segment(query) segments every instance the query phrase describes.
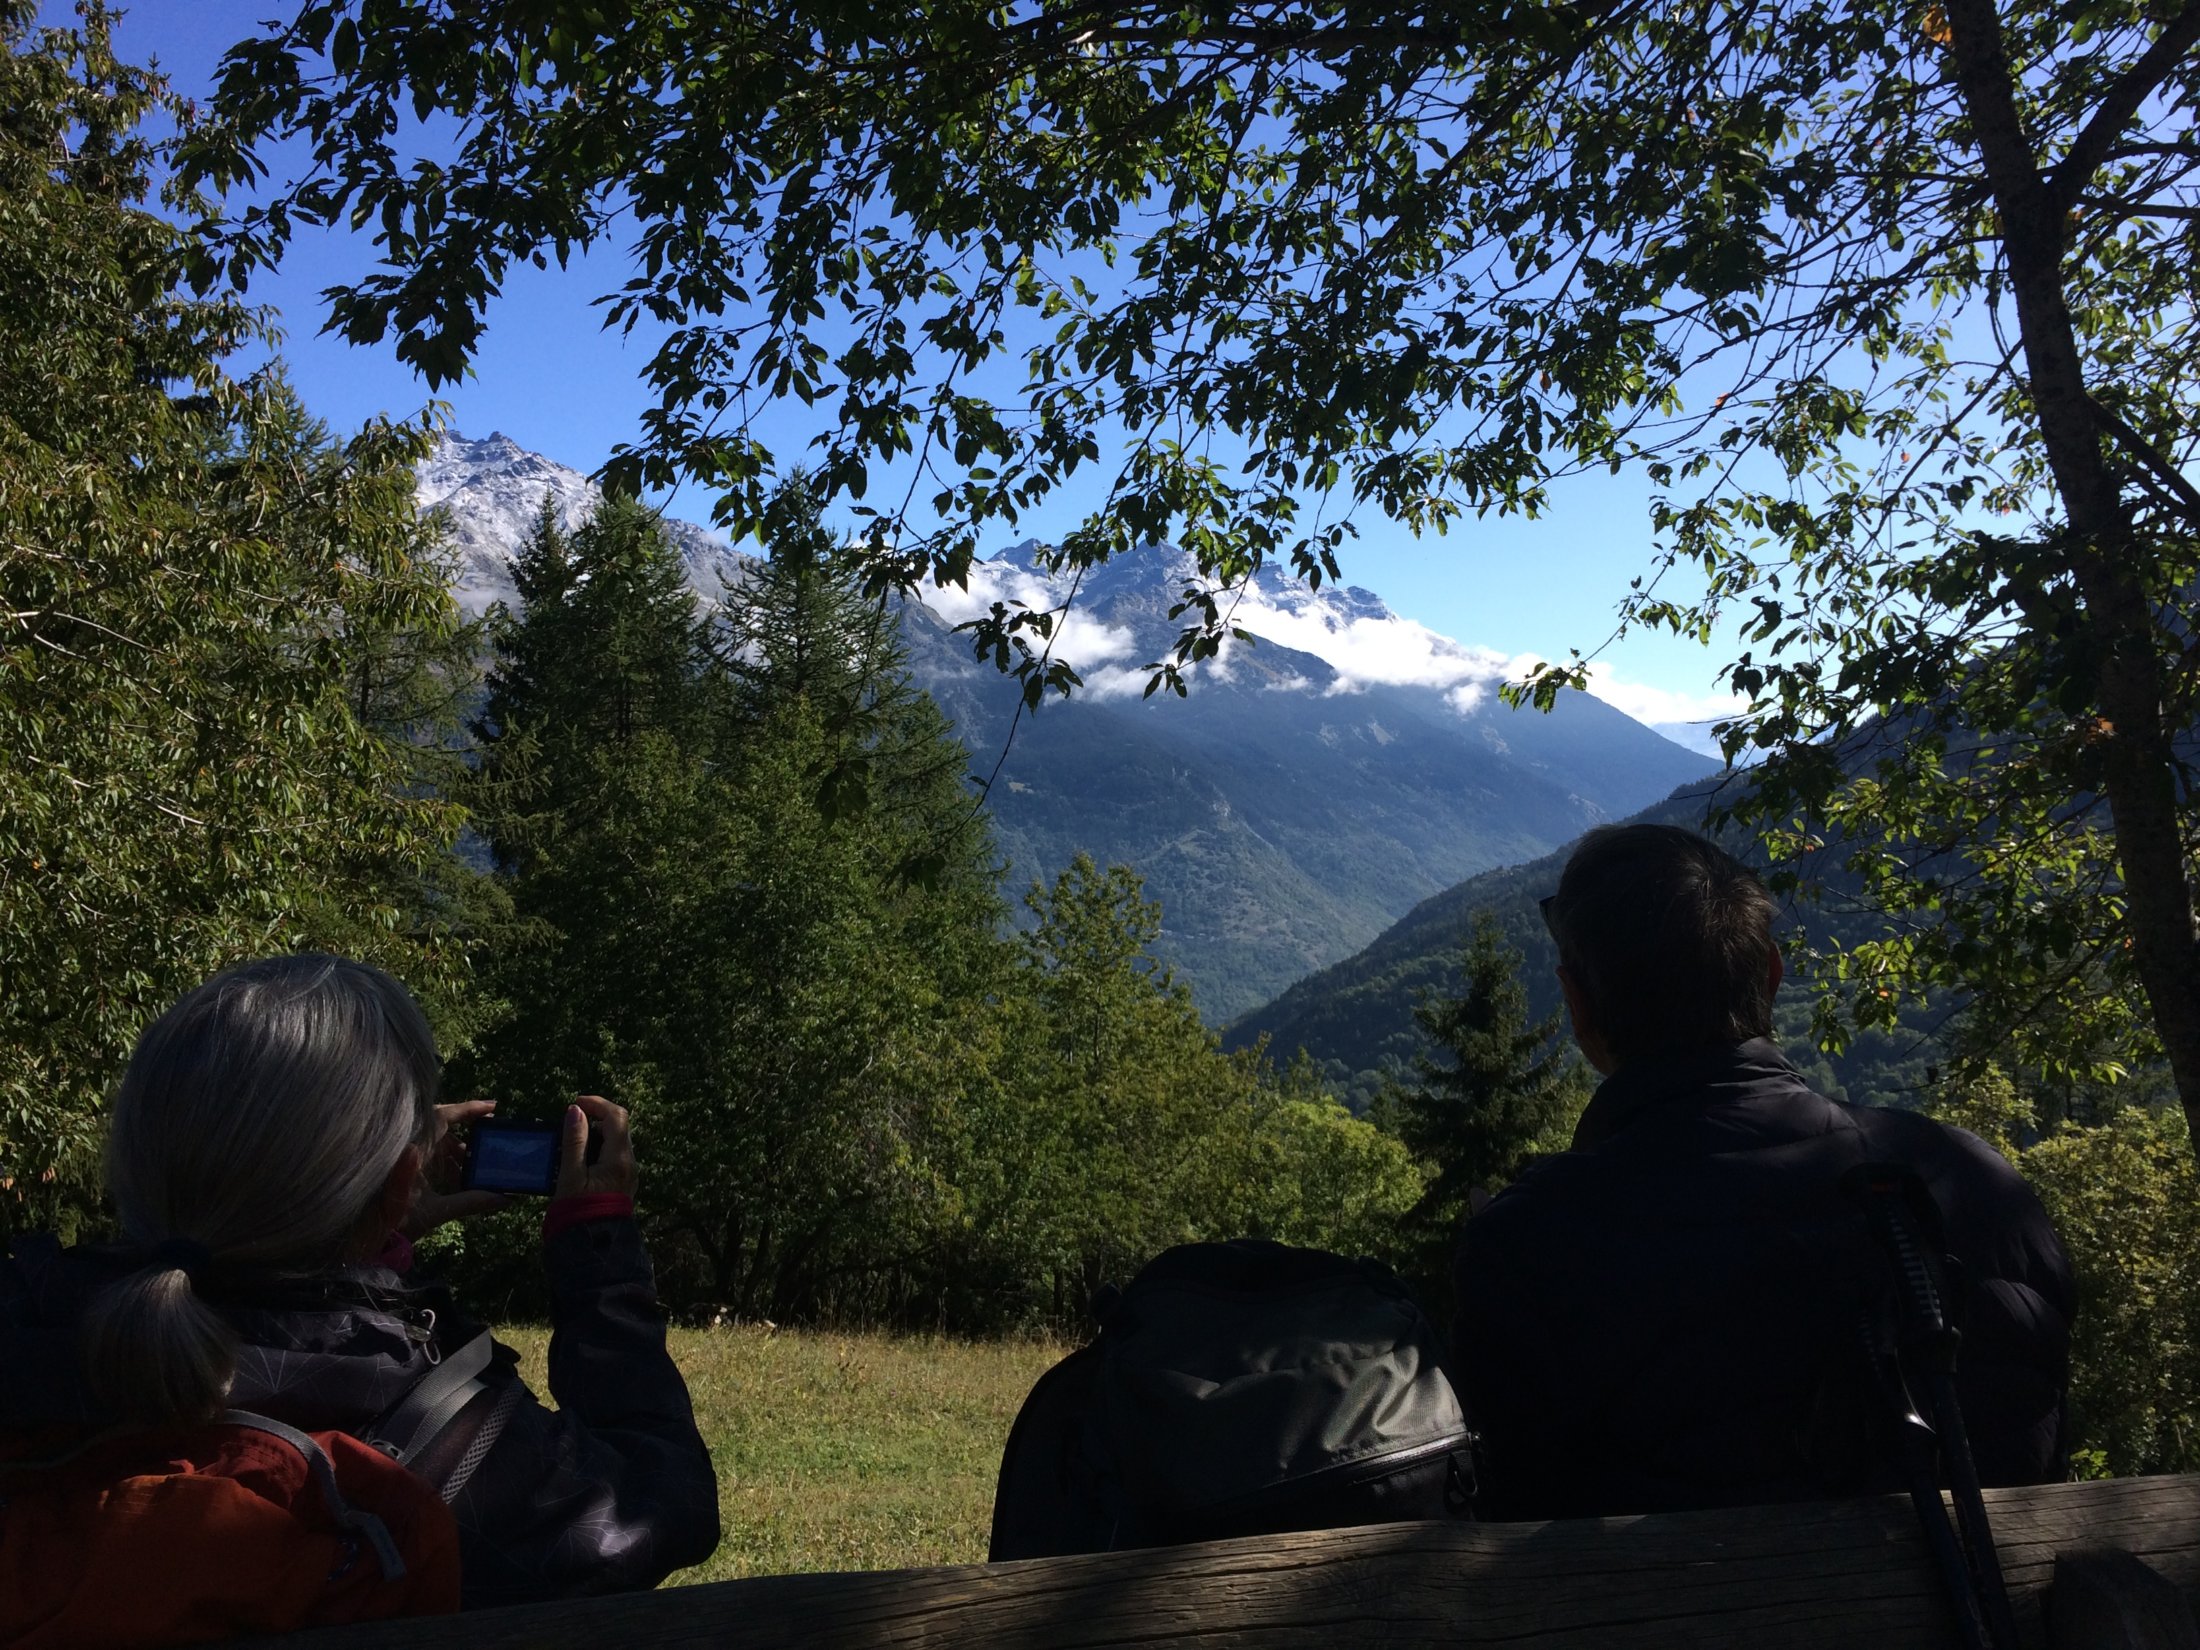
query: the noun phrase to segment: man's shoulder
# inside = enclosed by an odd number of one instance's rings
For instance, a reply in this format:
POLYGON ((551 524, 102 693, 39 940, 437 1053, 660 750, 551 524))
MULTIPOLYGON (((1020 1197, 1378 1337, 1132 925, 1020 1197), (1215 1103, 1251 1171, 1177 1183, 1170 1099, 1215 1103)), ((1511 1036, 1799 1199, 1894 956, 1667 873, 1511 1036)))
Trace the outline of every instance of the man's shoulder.
POLYGON ((1982 1190, 2031 1198, 2030 1190, 2015 1166, 1988 1142, 1967 1130, 1916 1111, 1895 1107, 1851 1106, 1859 1131, 1876 1160, 1910 1164, 1929 1177, 1936 1172, 1982 1190))
POLYGON ((1667 1208, 1690 1203, 1692 1185, 1760 1202, 1768 1187, 1831 1184, 1848 1167, 1866 1160, 1900 1164, 1915 1170, 1943 1199, 1979 1211, 2029 1212, 2037 1201, 2015 1168, 1990 1145, 1969 1132, 1909 1110, 1857 1104, 1820 1094, 1790 1071, 1757 1089, 1747 1105, 1714 1115, 1675 1118, 1673 1127, 1634 1131, 1536 1161, 1468 1225, 1470 1234, 1493 1243, 1517 1237, 1533 1243, 1546 1224, 1605 1223, 1639 1194, 1667 1208))
POLYGON ((1864 1132, 1875 1160, 1912 1168, 1926 1185, 1945 1222, 1950 1243, 1959 1250, 1973 1251, 1972 1261, 1994 1271, 2052 1282, 2058 1290, 2066 1284, 2068 1264, 2051 1219, 2035 1191, 2013 1164, 1994 1147, 1968 1130, 1912 1112, 1885 1108, 1862 1108, 1864 1132))
POLYGON ((1570 1149, 1532 1161, 1479 1212, 1466 1221, 1460 1237, 1460 1248, 1487 1254, 1516 1251, 1551 1259, 1555 1250, 1569 1248, 1592 1227, 1600 1228, 1617 1213, 1614 1200, 1627 1197, 1629 1184, 1641 1178, 1628 1162, 1596 1152, 1570 1149))

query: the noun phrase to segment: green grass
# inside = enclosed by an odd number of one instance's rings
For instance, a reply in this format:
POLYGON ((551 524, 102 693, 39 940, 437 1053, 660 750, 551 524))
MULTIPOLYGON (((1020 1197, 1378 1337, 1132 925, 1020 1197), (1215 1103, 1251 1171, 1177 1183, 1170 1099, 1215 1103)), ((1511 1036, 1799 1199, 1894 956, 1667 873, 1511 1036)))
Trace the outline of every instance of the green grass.
MULTIPOLYGON (((1001 1451, 1014 1415, 1036 1377, 1062 1354, 1062 1347, 1026 1341, 975 1343, 940 1339, 785 1332, 743 1327, 671 1331, 671 1349, 686 1377, 717 1470, 724 1538, 713 1559, 674 1578, 675 1584, 807 1571, 893 1568, 982 1561, 1001 1451)), ((514 1329, 501 1335, 521 1351, 530 1385, 547 1396, 541 1370, 546 1332, 514 1329)))

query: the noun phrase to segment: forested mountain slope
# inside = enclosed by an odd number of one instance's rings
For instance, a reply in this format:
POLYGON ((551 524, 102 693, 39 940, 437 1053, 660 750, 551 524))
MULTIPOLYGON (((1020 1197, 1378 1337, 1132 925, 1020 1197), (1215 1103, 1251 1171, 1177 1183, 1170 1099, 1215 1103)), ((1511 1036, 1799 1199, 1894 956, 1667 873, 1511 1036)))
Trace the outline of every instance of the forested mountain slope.
MULTIPOLYGON (((1138 867, 1165 912, 1161 949, 1187 974, 1211 1022, 1225 1019, 1371 939, 1420 900, 1475 871, 1532 857, 1707 772, 1713 765, 1587 695, 1567 695, 1550 715, 1507 709, 1489 685, 1357 680, 1317 653, 1263 636, 1264 623, 1318 644, 1406 626, 1365 590, 1263 591, 1262 611, 1242 620, 1262 640, 1195 674, 1189 695, 1142 697, 1144 662, 1162 656, 1174 636, 1172 577, 1147 565, 1099 569, 1080 596, 1080 612, 1113 654, 1077 660, 1087 690, 1023 718, 991 796, 997 831, 1021 878, 1083 851, 1138 867)), ((982 773, 1001 754, 1014 706, 1013 684, 966 658, 930 608, 912 612, 908 627, 922 679, 959 726, 982 773), (943 629, 936 649, 916 639, 935 624, 943 629)), ((1006 582, 1029 548, 992 563, 992 578, 1006 582)))
MULTIPOLYGON (((1267 1037, 1272 1053, 1285 1060, 1302 1049, 1318 1062, 1334 1086, 1360 1107, 1373 1095, 1385 1071, 1407 1067, 1427 1045, 1414 1020, 1413 1007, 1424 994, 1457 992, 1461 948, 1477 911, 1489 910, 1523 960, 1522 975, 1535 1016, 1553 1014, 1562 1006, 1555 976, 1556 950, 1541 920, 1537 900, 1555 891, 1571 842, 1535 859, 1475 875, 1425 900, 1358 953, 1308 976, 1225 1030, 1225 1045, 1240 1048, 1267 1037)), ((1899 1102, 1915 1097, 1937 1052, 1929 1036, 1936 1017, 1919 1012, 1899 1034, 1866 1033, 1841 1055, 1828 1059, 1811 1046, 1807 1033, 1809 982, 1791 975, 1778 1004, 1778 1031, 1784 1050, 1826 1091, 1860 1100, 1899 1102)), ((1700 829, 1719 787, 1706 781, 1683 787, 1633 818, 1700 829)), ((1832 931, 1843 921, 1824 910, 1790 903, 1786 921, 1811 933, 1832 931)), ((1735 844, 1746 859, 1752 856, 1749 844, 1735 844)))

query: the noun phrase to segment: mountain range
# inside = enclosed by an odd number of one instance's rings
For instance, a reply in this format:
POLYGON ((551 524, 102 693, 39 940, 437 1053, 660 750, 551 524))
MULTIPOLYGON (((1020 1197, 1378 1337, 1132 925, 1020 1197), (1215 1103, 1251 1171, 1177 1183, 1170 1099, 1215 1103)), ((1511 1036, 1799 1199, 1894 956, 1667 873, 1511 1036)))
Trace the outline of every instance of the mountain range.
MULTIPOLYGON (((956 625, 1003 602, 1058 608, 1069 592, 1029 542, 976 565, 965 588, 926 588, 902 604, 912 672, 954 722, 988 794, 1011 891, 1056 874, 1078 852, 1136 867, 1164 911, 1160 949, 1216 1025, 1248 1013, 1312 971, 1352 955, 1419 903, 1479 872, 1540 857, 1597 822, 1626 816, 1713 772, 1717 765, 1586 694, 1566 694, 1550 714, 1510 710, 1494 690, 1516 668, 1509 656, 1442 638, 1357 587, 1311 589, 1268 568, 1227 596, 1234 625, 1255 637, 1192 670, 1189 696, 1144 695, 1151 662, 1166 655, 1181 624, 1167 615, 1197 571, 1186 554, 1161 547, 1090 569, 1054 646, 1084 679, 1077 694, 1017 718, 1020 686, 977 658, 956 625)), ((475 441, 451 434, 420 469, 420 499, 448 512, 458 600, 472 612, 512 596, 509 561, 547 499, 568 526, 587 516, 599 497, 587 477, 498 435, 475 441)), ((666 520, 697 591, 709 598, 753 563, 705 529, 666 520)))

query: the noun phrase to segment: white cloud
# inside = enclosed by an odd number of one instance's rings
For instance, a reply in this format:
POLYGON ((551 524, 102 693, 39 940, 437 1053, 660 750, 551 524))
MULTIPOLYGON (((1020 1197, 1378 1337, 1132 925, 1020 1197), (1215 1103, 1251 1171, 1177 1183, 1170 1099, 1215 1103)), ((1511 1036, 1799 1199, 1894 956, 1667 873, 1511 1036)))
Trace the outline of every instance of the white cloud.
MULTIPOLYGON (((1226 622, 1263 640, 1320 658, 1338 673, 1322 687, 1325 695, 1350 695, 1376 685, 1418 686, 1438 690, 1462 717, 1490 707, 1499 685, 1524 678, 1542 660, 1537 656, 1462 643, 1389 611, 1363 594, 1265 579, 1220 603, 1226 622)), ((1693 693, 1624 680, 1607 661, 1589 665, 1590 690, 1596 698, 1694 748, 1712 751, 1709 724, 1742 709, 1745 701, 1730 693, 1693 693)), ((1129 629, 1098 623, 1083 609, 1074 609, 1056 637, 1054 654, 1077 670, 1095 699, 1135 698, 1146 691, 1150 655, 1129 629)), ((1068 582, 1003 562, 980 562, 972 567, 967 588, 935 587, 925 592, 926 603, 952 624, 983 616, 995 601, 1042 610, 1059 608, 1068 582)), ((1226 640, 1217 658, 1199 667, 1226 681, 1233 676, 1235 643, 1226 640)), ((1270 691, 1306 691, 1315 684, 1297 674, 1264 684, 1270 691)))
POLYGON ((1330 692, 1349 692, 1374 684, 1420 685, 1438 688, 1485 687, 1519 673, 1527 661, 1486 648, 1465 645, 1395 614, 1356 612, 1326 599, 1324 594, 1293 586, 1278 595, 1256 587, 1225 609, 1234 624, 1267 640, 1321 658, 1340 674, 1330 692))
POLYGON ((1710 722, 1737 714, 1746 707, 1747 699, 1732 693, 1688 693, 1621 680, 1608 663, 1598 661, 1588 668, 1593 695, 1637 720, 1650 724, 1701 724, 1701 731, 1708 736, 1710 722))
POLYGON ((1096 700, 1143 698, 1152 673, 1142 667, 1108 664, 1090 670, 1080 669, 1085 694, 1096 700))
MULTIPOLYGON (((996 562, 979 562, 971 568, 967 586, 933 585, 924 592, 925 604, 953 625, 986 616, 997 600, 1013 609, 1019 604, 1039 612, 1059 609, 1063 593, 1054 582, 1028 570, 996 562)), ((1053 656, 1067 663, 1091 684, 1094 674, 1110 663, 1131 660, 1140 652, 1135 636, 1127 629, 1098 623, 1083 608, 1073 608, 1053 637, 1053 656)), ((1035 651, 1045 644, 1035 633, 1025 632, 1035 651)))

